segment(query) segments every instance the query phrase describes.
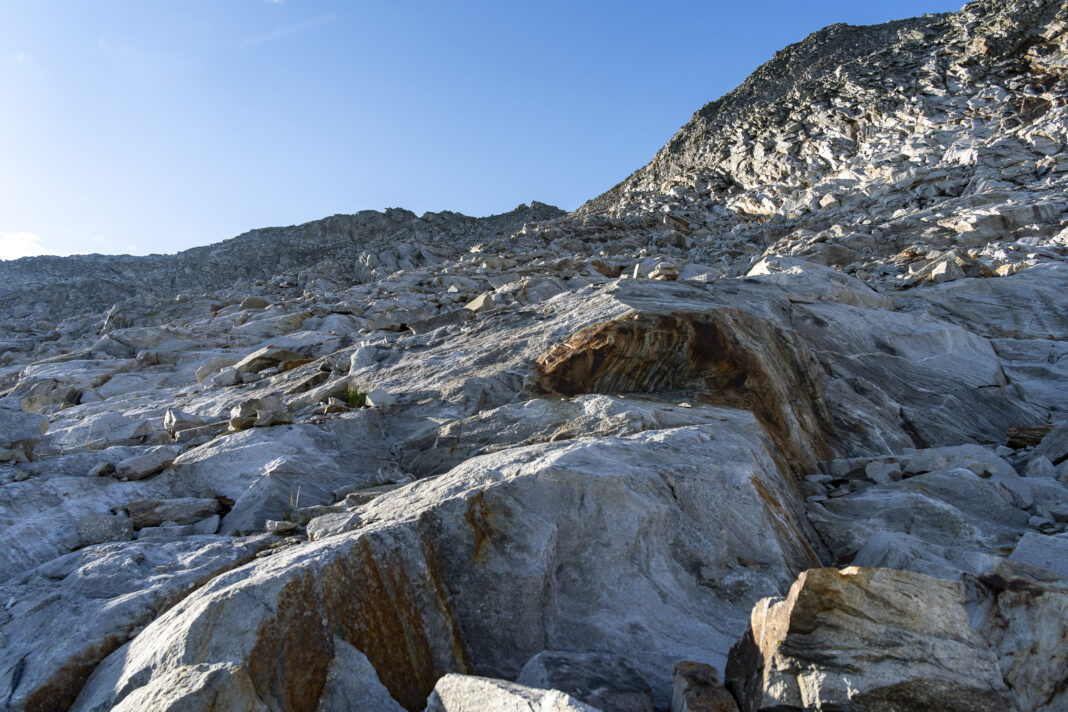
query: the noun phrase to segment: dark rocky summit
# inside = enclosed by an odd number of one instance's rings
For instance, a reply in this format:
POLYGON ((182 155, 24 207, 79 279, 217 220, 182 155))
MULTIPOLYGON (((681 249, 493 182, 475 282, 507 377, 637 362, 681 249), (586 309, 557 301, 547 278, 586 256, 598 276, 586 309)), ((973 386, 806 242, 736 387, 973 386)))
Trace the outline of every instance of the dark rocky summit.
POLYGON ((778 53, 735 91, 701 109, 646 166, 570 215, 538 202, 489 219, 389 209, 252 232, 222 243, 169 256, 33 258, 0 264, 0 706, 11 710, 560 711, 1009 710, 1059 712, 1068 704, 1068 4, 1039 0, 979 0, 959 11, 868 27, 831 26, 778 53))

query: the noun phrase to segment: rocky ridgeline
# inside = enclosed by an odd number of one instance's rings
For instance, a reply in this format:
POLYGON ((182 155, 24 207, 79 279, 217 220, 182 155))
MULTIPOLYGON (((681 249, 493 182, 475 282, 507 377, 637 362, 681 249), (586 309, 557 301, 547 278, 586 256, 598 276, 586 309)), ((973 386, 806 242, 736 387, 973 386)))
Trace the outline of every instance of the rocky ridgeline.
POLYGON ((743 274, 763 255, 791 255, 834 266, 887 289, 912 285, 918 280, 995 270, 1010 271, 1042 259, 1063 259, 1066 246, 1063 228, 1068 161, 1064 120, 1067 50, 1062 39, 1068 11, 1063 3, 979 1, 952 15, 933 15, 871 27, 831 26, 780 52, 732 93, 703 107, 646 166, 577 212, 591 224, 603 220, 607 229, 640 221, 661 230, 654 244, 686 248, 691 261, 706 262, 731 275, 743 274))
POLYGON ((0 263, 0 307, 4 316, 0 328, 0 349, 17 351, 34 348, 37 342, 57 337, 57 327, 68 332, 84 329, 85 319, 62 325, 67 318, 90 316, 128 299, 157 310, 167 300, 223 291, 248 290, 257 282, 273 280, 276 286, 324 291, 339 283, 347 285, 377 280, 397 271, 440 262, 478 242, 512 234, 524 225, 563 215, 561 210, 537 202, 500 215, 477 219, 453 212, 427 213, 420 217, 407 210, 365 211, 352 215, 337 215, 296 226, 257 229, 218 244, 194 248, 172 255, 131 256, 83 255, 61 258, 44 256, 0 263))
POLYGON ((865 28, 833 26, 780 53, 736 91, 702 109, 651 164, 570 216, 538 203, 495 218, 369 212, 250 233, 220 245, 154 258, 37 258, 2 264, 4 320, 0 378, 0 697, 10 710, 603 710, 961 710, 1068 710, 1068 274, 1064 191, 1068 26, 1063 2, 975 2, 959 12, 865 28))

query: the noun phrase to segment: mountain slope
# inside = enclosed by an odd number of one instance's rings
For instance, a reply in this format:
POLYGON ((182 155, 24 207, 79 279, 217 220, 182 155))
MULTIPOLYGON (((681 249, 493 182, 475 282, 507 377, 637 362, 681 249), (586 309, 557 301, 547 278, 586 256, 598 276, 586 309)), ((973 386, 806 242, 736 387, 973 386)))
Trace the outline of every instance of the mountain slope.
POLYGON ((861 709, 1058 712, 1068 708, 1068 300, 1066 3, 981 0, 956 13, 859 28, 834 25, 781 52, 736 91, 704 107, 647 166, 570 215, 540 204, 491 218, 372 211, 251 234, 165 258, 35 258, 0 266, 0 534, 0 698, 9 710, 289 710, 624 709, 861 709))
MULTIPOLYGON (((718 262, 729 249, 808 256, 828 264, 864 270, 878 278, 885 259, 911 246, 924 249, 973 248, 990 258, 989 242, 1012 243, 1014 237, 1051 237, 1064 222, 1066 174, 1064 104, 1068 68, 1067 9, 1063 2, 983 2, 971 3, 957 14, 928 16, 870 27, 831 26, 780 52, 731 93, 703 107, 646 166, 575 212, 580 218, 670 215, 683 221, 697 237, 699 259, 718 262)), ((725 266, 742 272, 751 264, 726 261, 725 266)))
POLYGON ((0 306, 8 318, 26 316, 26 309, 35 309, 57 321, 66 316, 106 309, 117 302, 141 293, 161 298, 232 288, 239 282, 250 283, 310 269, 323 262, 330 263, 329 272, 357 282, 387 275, 379 270, 389 265, 368 264, 368 257, 407 243, 406 255, 417 263, 425 259, 420 250, 452 254, 480 241, 511 234, 529 222, 537 222, 562 215, 562 210, 536 202, 500 215, 475 218, 452 212, 426 213, 420 217, 407 210, 365 211, 351 215, 337 215, 295 226, 256 229, 220 243, 189 249, 173 255, 128 256, 82 255, 65 258, 40 257, 0 262, 0 306))

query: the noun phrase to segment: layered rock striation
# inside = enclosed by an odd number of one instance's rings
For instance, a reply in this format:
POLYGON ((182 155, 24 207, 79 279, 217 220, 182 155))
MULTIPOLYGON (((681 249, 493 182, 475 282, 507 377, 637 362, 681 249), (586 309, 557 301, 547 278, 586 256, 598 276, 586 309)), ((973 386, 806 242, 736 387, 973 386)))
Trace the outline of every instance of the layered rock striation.
POLYGON ((570 215, 537 203, 494 218, 372 211, 261 231, 172 256, 33 258, 0 265, 0 707, 16 711, 191 710, 603 710, 1065 710, 1068 701, 1068 204, 1065 198, 1068 13, 1063 2, 980 0, 957 12, 867 27, 832 26, 779 53, 735 91, 701 109, 649 165, 570 215))

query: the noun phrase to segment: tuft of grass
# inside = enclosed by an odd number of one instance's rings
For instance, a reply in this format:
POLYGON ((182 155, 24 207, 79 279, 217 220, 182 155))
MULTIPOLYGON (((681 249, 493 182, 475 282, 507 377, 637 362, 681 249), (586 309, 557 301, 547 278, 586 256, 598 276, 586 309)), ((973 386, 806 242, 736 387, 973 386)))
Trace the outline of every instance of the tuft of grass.
POLYGON ((289 512, 284 516, 284 521, 292 522, 294 517, 294 512, 300 505, 300 500, 301 486, 298 485, 295 496, 291 489, 289 501, 289 512))
POLYGON ((354 408, 361 408, 365 406, 367 394, 361 392, 356 389, 351 388, 346 391, 345 400, 349 407, 354 408))

